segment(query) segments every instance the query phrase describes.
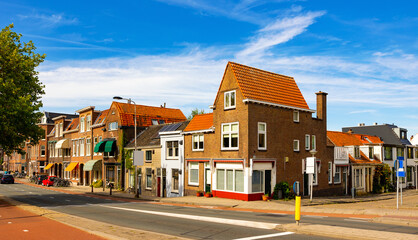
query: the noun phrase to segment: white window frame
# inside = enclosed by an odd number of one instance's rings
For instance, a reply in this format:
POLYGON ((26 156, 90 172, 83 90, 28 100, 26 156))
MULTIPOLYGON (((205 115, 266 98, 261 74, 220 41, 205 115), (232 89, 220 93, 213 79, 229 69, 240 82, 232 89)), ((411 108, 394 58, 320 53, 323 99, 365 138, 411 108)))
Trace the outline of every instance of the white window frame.
POLYGON ((230 91, 224 92, 224 108, 225 110, 234 109, 236 108, 236 90, 234 90, 230 91), (231 100, 231 96, 233 95, 234 97, 234 103, 232 106, 231 100), (227 96, 228 96, 230 97, 227 98, 227 96), (228 99, 228 102, 227 100, 228 99))
POLYGON ((90 131, 91 129, 91 115, 90 114, 86 116, 86 131, 90 131))
POLYGON ((153 183, 152 174, 152 168, 145 168, 145 188, 149 190, 153 189, 152 188, 152 181, 153 183), (148 186, 148 176, 150 176, 151 182, 150 181, 150 186, 148 186), (149 175, 147 170, 150 169, 149 173, 150 173, 149 175))
POLYGON ((295 140, 297 139, 293 140, 293 151, 295 152, 299 152, 300 150, 300 144, 299 140, 295 140), (298 145, 295 145, 296 144, 298 145))
POLYGON ((76 148, 76 140, 72 140, 72 156, 76 156, 76 151, 77 153, 76 148))
POLYGON ((86 138, 86 156, 91 156, 91 138, 86 138))
POLYGON ((253 170, 251 176, 251 192, 254 193, 264 193, 265 191, 265 170, 253 170), (261 184, 261 191, 257 192, 253 191, 253 184, 252 177, 254 173, 254 171, 257 171, 262 173, 261 180, 262 181, 261 184))
POLYGON ((238 150, 239 148, 239 122, 233 122, 231 123, 225 123, 221 124, 221 150, 238 150), (237 140, 237 147, 232 147, 232 134, 236 134, 238 135, 237 140), (229 147, 224 147, 224 140, 223 135, 224 135, 227 134, 229 135, 229 147), (226 132, 223 131, 225 125, 229 125, 229 128, 230 130, 226 132), (236 124, 237 126, 238 131, 232 131, 232 126, 236 124))
POLYGON ((118 122, 112 122, 108 124, 109 131, 113 131, 118 129, 118 122))
POLYGON ((80 150, 80 156, 84 156, 85 154, 85 139, 83 138, 79 140, 80 150))
POLYGON ((314 173, 312 177, 313 177, 312 181, 314 186, 317 186, 318 184, 318 174, 319 162, 315 161, 314 168, 314 173))
POLYGON ((84 116, 80 118, 80 132, 85 132, 85 117, 84 116))
POLYGON ((315 135, 311 135, 311 148, 312 150, 316 150, 317 145, 316 144, 316 136, 315 135))
POLYGON ((310 136, 311 135, 307 134, 305 136, 305 150, 310 150, 310 136))
POLYGON ((264 122, 258 122, 257 127, 258 131, 257 138, 258 145, 256 146, 258 146, 258 150, 267 150, 267 124, 264 122), (263 134, 264 134, 264 146, 260 147, 260 135, 263 134), (264 125, 264 131, 260 130, 260 125, 264 125))
POLYGON ((180 184, 180 170, 178 169, 173 169, 175 168, 171 169, 171 192, 177 193, 179 192, 180 184), (177 189, 174 189, 174 171, 177 171, 178 176, 177 178, 178 184, 177 189))
MULTIPOLYGON (((94 137, 93 144, 93 152, 98 142, 98 138, 96 137, 94 137)), ((96 156, 99 154, 96 152, 95 152, 92 154, 96 156)))
POLYGON ((42 145, 40 147, 40 155, 41 157, 45 157, 46 153, 45 155, 46 151, 46 146, 42 145), (42 154, 42 147, 44 150, 44 154, 42 154))
POLYGON ((196 135, 192 135, 192 151, 204 151, 204 134, 194 134, 196 135), (195 148, 195 145, 197 139, 197 148, 195 148), (202 148, 200 148, 200 142, 202 142, 202 148))
POLYGON ((341 167, 337 166, 335 166, 334 177, 333 176, 334 182, 334 184, 340 184, 341 182, 342 174, 341 167), (339 176, 337 182, 335 176, 337 175, 337 172, 339 176))
POLYGON ((152 119, 152 125, 159 125, 158 120, 156 119, 152 119))
POLYGON ((298 123, 299 121, 300 123, 300 112, 298 110, 294 110, 292 115, 293 121, 294 122, 298 123))
POLYGON ((200 165, 199 167, 199 162, 189 162, 188 177, 188 184, 194 186, 199 186, 199 171, 200 169, 199 170, 200 165), (192 182, 191 179, 191 174, 192 170, 197 170, 197 182, 192 182))
POLYGON ((179 155, 179 141, 170 141, 166 141, 166 151, 167 159, 178 159, 179 155), (169 149, 172 148, 172 151, 173 155, 170 155, 169 153, 169 149), (176 153, 176 147, 174 146, 176 142, 177 142, 177 156, 176 153), (172 146, 170 147, 168 146, 170 142, 172 143, 172 146))
POLYGON ((145 161, 148 162, 152 162, 152 157, 153 153, 151 152, 154 150, 146 150, 145 153, 145 161), (149 154, 150 152, 151 159, 147 159, 148 152, 149 154))
POLYGON ((245 181, 244 171, 243 169, 225 168, 218 168, 215 170, 216 176, 216 187, 215 185, 213 186, 217 188, 216 189, 216 190, 230 192, 234 192, 241 193, 245 192, 245 187, 244 185, 243 191, 237 191, 236 186, 236 171, 241 171, 244 177, 242 180, 245 181), (223 184, 224 188, 223 189, 219 189, 218 186, 218 170, 223 170, 224 172, 224 180, 223 184), (233 190, 227 190, 227 171, 233 171, 232 178, 233 178, 232 182, 233 188, 233 190))

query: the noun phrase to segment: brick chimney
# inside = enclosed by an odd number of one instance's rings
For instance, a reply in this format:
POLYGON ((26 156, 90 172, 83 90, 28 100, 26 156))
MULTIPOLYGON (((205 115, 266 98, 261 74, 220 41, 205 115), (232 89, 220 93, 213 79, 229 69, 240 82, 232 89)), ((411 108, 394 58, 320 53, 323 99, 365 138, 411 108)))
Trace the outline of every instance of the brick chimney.
POLYGON ((327 107, 327 97, 328 93, 327 93, 320 91, 316 93, 317 97, 317 118, 324 121, 325 126, 326 125, 327 107))

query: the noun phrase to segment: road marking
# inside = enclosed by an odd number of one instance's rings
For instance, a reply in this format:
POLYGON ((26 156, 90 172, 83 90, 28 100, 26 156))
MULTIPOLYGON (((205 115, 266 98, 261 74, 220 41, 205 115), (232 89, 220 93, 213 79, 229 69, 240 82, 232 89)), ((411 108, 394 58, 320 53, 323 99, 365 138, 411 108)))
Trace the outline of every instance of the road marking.
POLYGON ((293 232, 280 232, 282 233, 277 233, 273 234, 263 235, 251 237, 235 239, 236 240, 251 240, 267 238, 282 236, 293 234, 295 233, 293 232))
POLYGON ((274 229, 281 224, 258 222, 242 220, 227 219, 214 217, 198 216, 192 215, 180 214, 164 212, 151 211, 135 209, 125 208, 120 207, 108 206, 100 205, 103 207, 111 208, 116 209, 130 211, 157 215, 173 217, 188 219, 202 221, 227 224, 241 226, 257 228, 262 229, 274 229))

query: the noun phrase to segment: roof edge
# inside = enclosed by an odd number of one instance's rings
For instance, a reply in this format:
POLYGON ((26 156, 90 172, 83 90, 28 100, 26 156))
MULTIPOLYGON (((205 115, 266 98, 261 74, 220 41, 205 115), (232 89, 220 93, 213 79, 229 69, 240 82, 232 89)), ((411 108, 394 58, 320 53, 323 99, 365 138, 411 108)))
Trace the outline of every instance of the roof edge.
POLYGON ((302 111, 314 113, 317 111, 315 110, 302 108, 286 105, 285 105, 274 103, 269 102, 265 101, 258 100, 246 98, 247 99, 243 99, 243 102, 246 103, 246 102, 262 104, 278 107, 286 108, 291 109, 302 111))

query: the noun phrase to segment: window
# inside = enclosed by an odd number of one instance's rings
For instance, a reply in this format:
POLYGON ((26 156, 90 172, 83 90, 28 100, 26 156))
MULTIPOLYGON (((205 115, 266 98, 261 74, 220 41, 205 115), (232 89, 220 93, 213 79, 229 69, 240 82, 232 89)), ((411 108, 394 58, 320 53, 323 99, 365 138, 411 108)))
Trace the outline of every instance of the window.
POLYGON ((397 157, 400 157, 404 156, 404 149, 402 148, 397 148, 397 157))
POLYGON ((198 134, 200 135, 193 135, 192 138, 192 150, 195 151, 203 151, 204 149, 204 135, 202 134, 198 134))
POLYGON ((158 123, 160 124, 164 124, 165 122, 165 120, 159 120, 158 123))
POLYGON ((406 174, 407 182, 412 182, 412 175, 413 171, 411 170, 413 170, 411 166, 407 166, 406 170, 406 174))
POLYGON ((331 184, 332 184, 332 175, 333 177, 332 172, 332 162, 328 162, 328 183, 331 184))
POLYGON ((146 153, 146 159, 145 160, 150 162, 151 160, 152 162, 152 150, 147 150, 146 153))
POLYGON ((199 163, 197 162, 189 162, 189 181, 188 179, 189 185, 193 185, 198 186, 199 184, 199 163))
POLYGON ((317 136, 313 135, 311 137, 312 146, 311 144, 312 150, 316 150, 316 137, 317 136))
POLYGON ((90 156, 91 154, 91 138, 87 138, 86 141, 86 156, 90 156))
POLYGON ((413 159, 413 148, 409 147, 408 146, 407 151, 408 157, 409 159, 413 159))
POLYGON ((77 140, 75 141, 76 145, 76 156, 80 156, 80 149, 79 140, 77 140))
POLYGON ((415 158, 418 159, 418 148, 415 148, 415 158))
POLYGON ((336 166, 335 168, 334 179, 334 184, 338 184, 341 183, 341 167, 336 166))
POLYGON ((235 170, 235 191, 238 192, 244 192, 244 175, 243 170, 235 170))
POLYGON ((166 142, 167 148, 167 158, 174 158, 178 157, 178 150, 179 152, 178 145, 178 141, 168 141, 166 142))
POLYGON ((295 122, 299 122, 299 111, 294 111, 293 114, 293 121, 295 122))
POLYGON ((87 119, 86 122, 86 131, 90 131, 91 129, 90 130, 91 124, 91 115, 87 115, 86 118, 87 119))
POLYGON ((172 169, 172 191, 177 192, 178 192, 179 188, 179 170, 177 169, 172 169))
POLYGON ((253 170, 252 175, 252 191, 253 193, 258 192, 264 192, 264 172, 262 171, 257 170, 253 170))
MULTIPOLYGON (((98 142, 101 142, 102 140, 102 136, 99 136, 98 138, 98 142)), ((99 153, 101 155, 104 153, 99 153)))
POLYGON ((401 139, 407 139, 407 133, 408 132, 404 131, 399 132, 401 133, 401 139))
POLYGON ((229 169, 217 169, 216 172, 216 189, 219 190, 224 190, 238 192, 244 192, 244 179, 243 170, 229 169))
POLYGON ((362 169, 355 169, 355 187, 362 187, 362 169))
POLYGON ((84 138, 79 140, 80 150, 80 156, 84 156, 85 152, 84 151, 84 147, 85 139, 84 138))
POLYGON ((224 150, 238 150, 239 132, 239 124, 237 123, 225 123, 227 124, 222 124, 222 144, 221 149, 224 150))
MULTIPOLYGON (((97 143, 98 143, 98 140, 96 136, 94 139, 93 146, 93 150, 95 148, 97 143)), ((97 155, 97 152, 94 152, 94 155, 97 155)))
POLYGON ((373 147, 369 147, 369 157, 370 159, 374 159, 374 148, 373 147))
POLYGON ((392 151, 392 147, 384 147, 385 156, 385 160, 392 160, 393 156, 392 151))
POLYGON ((85 130, 85 119, 86 118, 82 117, 80 119, 80 132, 84 132, 85 130))
POLYGON ((109 131, 116 130, 118 129, 118 123, 116 122, 111 122, 113 123, 109 123, 109 131))
POLYGON ((360 152, 359 147, 354 147, 354 157, 355 159, 359 159, 360 157, 360 152))
POLYGON ((293 150, 296 152, 300 151, 299 150, 299 140, 293 140, 293 150))
POLYGON ((216 180, 217 190, 224 190, 225 188, 225 170, 223 169, 217 169, 216 172, 216 180))
POLYGON ((152 125, 158 125, 158 120, 156 119, 152 119, 152 125))
POLYGON ((46 152, 45 150, 45 146, 43 145, 41 145, 41 156, 44 157, 46 152))
POLYGON ((305 137, 305 150, 310 150, 310 135, 306 134, 305 137))
POLYGON ((266 123, 263 123, 259 122, 258 125, 258 149, 261 150, 266 150, 266 123))
POLYGON ((146 168, 146 187, 147 189, 151 189, 152 187, 152 169, 150 168, 146 168))
POLYGON ((318 171, 320 162, 315 162, 314 167, 314 171, 313 178, 312 183, 313 181, 313 185, 318 185, 318 171))
POLYGON ((233 91, 225 92, 224 95, 224 109, 231 109, 235 108, 236 104, 236 92, 234 89, 233 91))
POLYGON ((59 125, 59 129, 60 133, 59 136, 63 136, 63 123, 60 123, 59 125))
POLYGON ((71 155, 76 156, 76 142, 74 139, 72 142, 72 147, 73 151, 72 149, 73 154, 71 155))

